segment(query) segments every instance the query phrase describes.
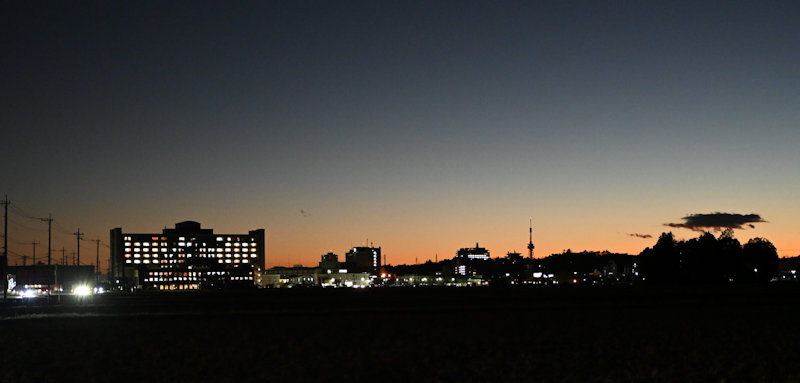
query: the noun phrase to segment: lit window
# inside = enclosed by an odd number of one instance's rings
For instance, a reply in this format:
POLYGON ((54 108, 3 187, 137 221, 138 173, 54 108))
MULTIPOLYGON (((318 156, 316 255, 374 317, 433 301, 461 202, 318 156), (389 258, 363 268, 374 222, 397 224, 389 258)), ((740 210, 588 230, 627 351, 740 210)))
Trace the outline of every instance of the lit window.
POLYGON ((131 242, 125 242, 124 245, 126 246, 130 246, 131 244, 131 242))
POLYGON ((179 237, 179 241, 185 241, 185 237, 179 237))
POLYGON ((186 246, 186 243, 184 242, 180 242, 179 241, 178 246, 186 246))
POLYGON ((134 248, 134 252, 139 252, 142 250, 139 248, 134 248))
POLYGON ((216 241, 223 241, 223 237, 218 237, 217 236, 216 241))
POLYGON ((131 254, 127 253, 125 254, 125 258, 130 258, 131 256, 131 254))
POLYGON ((134 246, 141 246, 140 242, 136 242, 135 241, 134 246))
POLYGON ((125 261, 127 262, 126 263, 130 264, 131 262, 131 260, 129 259, 125 261))
POLYGON ((137 259, 135 260, 134 261, 135 264, 139 264, 141 261, 137 259))
POLYGON ((149 242, 145 242, 144 241, 143 246, 150 246, 149 242))

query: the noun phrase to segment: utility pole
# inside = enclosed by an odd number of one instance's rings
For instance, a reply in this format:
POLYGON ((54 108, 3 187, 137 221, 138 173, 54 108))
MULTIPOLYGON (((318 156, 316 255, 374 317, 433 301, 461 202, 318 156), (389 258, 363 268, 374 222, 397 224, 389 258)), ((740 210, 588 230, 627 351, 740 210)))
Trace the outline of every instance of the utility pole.
POLYGON ((8 213, 8 206, 10 202, 6 195, 4 200, 1 202, 4 206, 4 240, 3 253, 2 260, 0 260, 0 275, 2 278, 2 282, 1 280, 3 291, 3 300, 5 301, 7 298, 8 282, 7 278, 8 256, 8 219, 7 221, 8 213))
POLYGON ((34 240, 31 244, 32 244, 33 248, 32 257, 32 264, 35 265, 36 263, 36 257, 35 253, 36 245, 40 243, 34 240))
POLYGON ((28 256, 26 255, 22 255, 21 257, 23 262, 23 266, 26 266, 28 256))
POLYGON ((72 234, 76 236, 77 244, 77 261, 76 265, 80 265, 80 242, 83 238, 82 237, 84 233, 81 233, 79 228, 77 229, 79 230, 72 234))
POLYGON ((53 220, 52 215, 48 213, 48 218, 39 218, 40 220, 48 223, 48 258, 47 265, 51 265, 51 228, 53 220))
POLYGON ((96 257, 95 271, 96 277, 96 282, 100 281, 99 280, 100 273, 99 256, 99 252, 100 238, 94 240, 90 240, 96 243, 96 252, 97 250, 96 257))
POLYGON ((66 248, 62 247, 62 265, 66 266, 67 264, 67 259, 65 253, 65 249, 66 248))
POLYGON ((75 258, 76 252, 74 251, 71 252, 72 260, 72 264, 73 266, 76 265, 76 256, 75 258))

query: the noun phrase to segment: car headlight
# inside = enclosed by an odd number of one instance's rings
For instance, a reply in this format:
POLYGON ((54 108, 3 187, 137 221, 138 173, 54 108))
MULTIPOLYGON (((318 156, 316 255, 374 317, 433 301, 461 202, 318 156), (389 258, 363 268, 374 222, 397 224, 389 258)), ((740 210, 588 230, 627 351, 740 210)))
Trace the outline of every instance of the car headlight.
POLYGON ((73 291, 75 295, 81 296, 85 296, 90 295, 92 291, 90 287, 85 285, 80 285, 76 287, 75 286, 74 291, 73 291))

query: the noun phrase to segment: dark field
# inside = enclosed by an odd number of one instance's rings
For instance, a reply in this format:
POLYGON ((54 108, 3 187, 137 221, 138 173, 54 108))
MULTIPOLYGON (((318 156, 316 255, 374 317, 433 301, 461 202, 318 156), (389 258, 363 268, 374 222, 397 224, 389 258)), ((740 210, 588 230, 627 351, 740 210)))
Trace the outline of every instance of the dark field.
POLYGON ((168 382, 219 381, 624 381, 800 381, 800 289, 795 286, 772 286, 758 288, 698 289, 674 288, 645 289, 627 288, 595 288, 473 289, 427 288, 351 290, 268 290, 248 292, 194 293, 94 297, 91 302, 3 307, 0 322, 1 358, 0 382, 111 381, 168 382))

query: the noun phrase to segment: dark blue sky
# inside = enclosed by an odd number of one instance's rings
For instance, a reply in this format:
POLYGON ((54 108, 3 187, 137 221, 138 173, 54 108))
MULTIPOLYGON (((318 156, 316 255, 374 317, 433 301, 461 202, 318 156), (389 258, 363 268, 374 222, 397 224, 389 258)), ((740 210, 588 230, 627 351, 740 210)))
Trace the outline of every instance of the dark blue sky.
POLYGON ((480 241, 497 254, 525 247, 528 217, 534 216, 542 252, 589 248, 637 252, 648 244, 624 234, 634 232, 658 235, 663 225, 687 214, 724 211, 761 214, 770 223, 740 235, 764 235, 773 240, 783 255, 800 253, 798 216, 800 117, 800 7, 790 2, 343 2, 24 2, 4 3, 1 120, 3 135, 3 191, 29 211, 52 213, 66 226, 82 226, 104 238, 110 227, 147 232, 190 218, 226 232, 267 227, 270 263, 310 263, 327 250, 339 251, 370 236, 400 261, 443 253, 480 241))

